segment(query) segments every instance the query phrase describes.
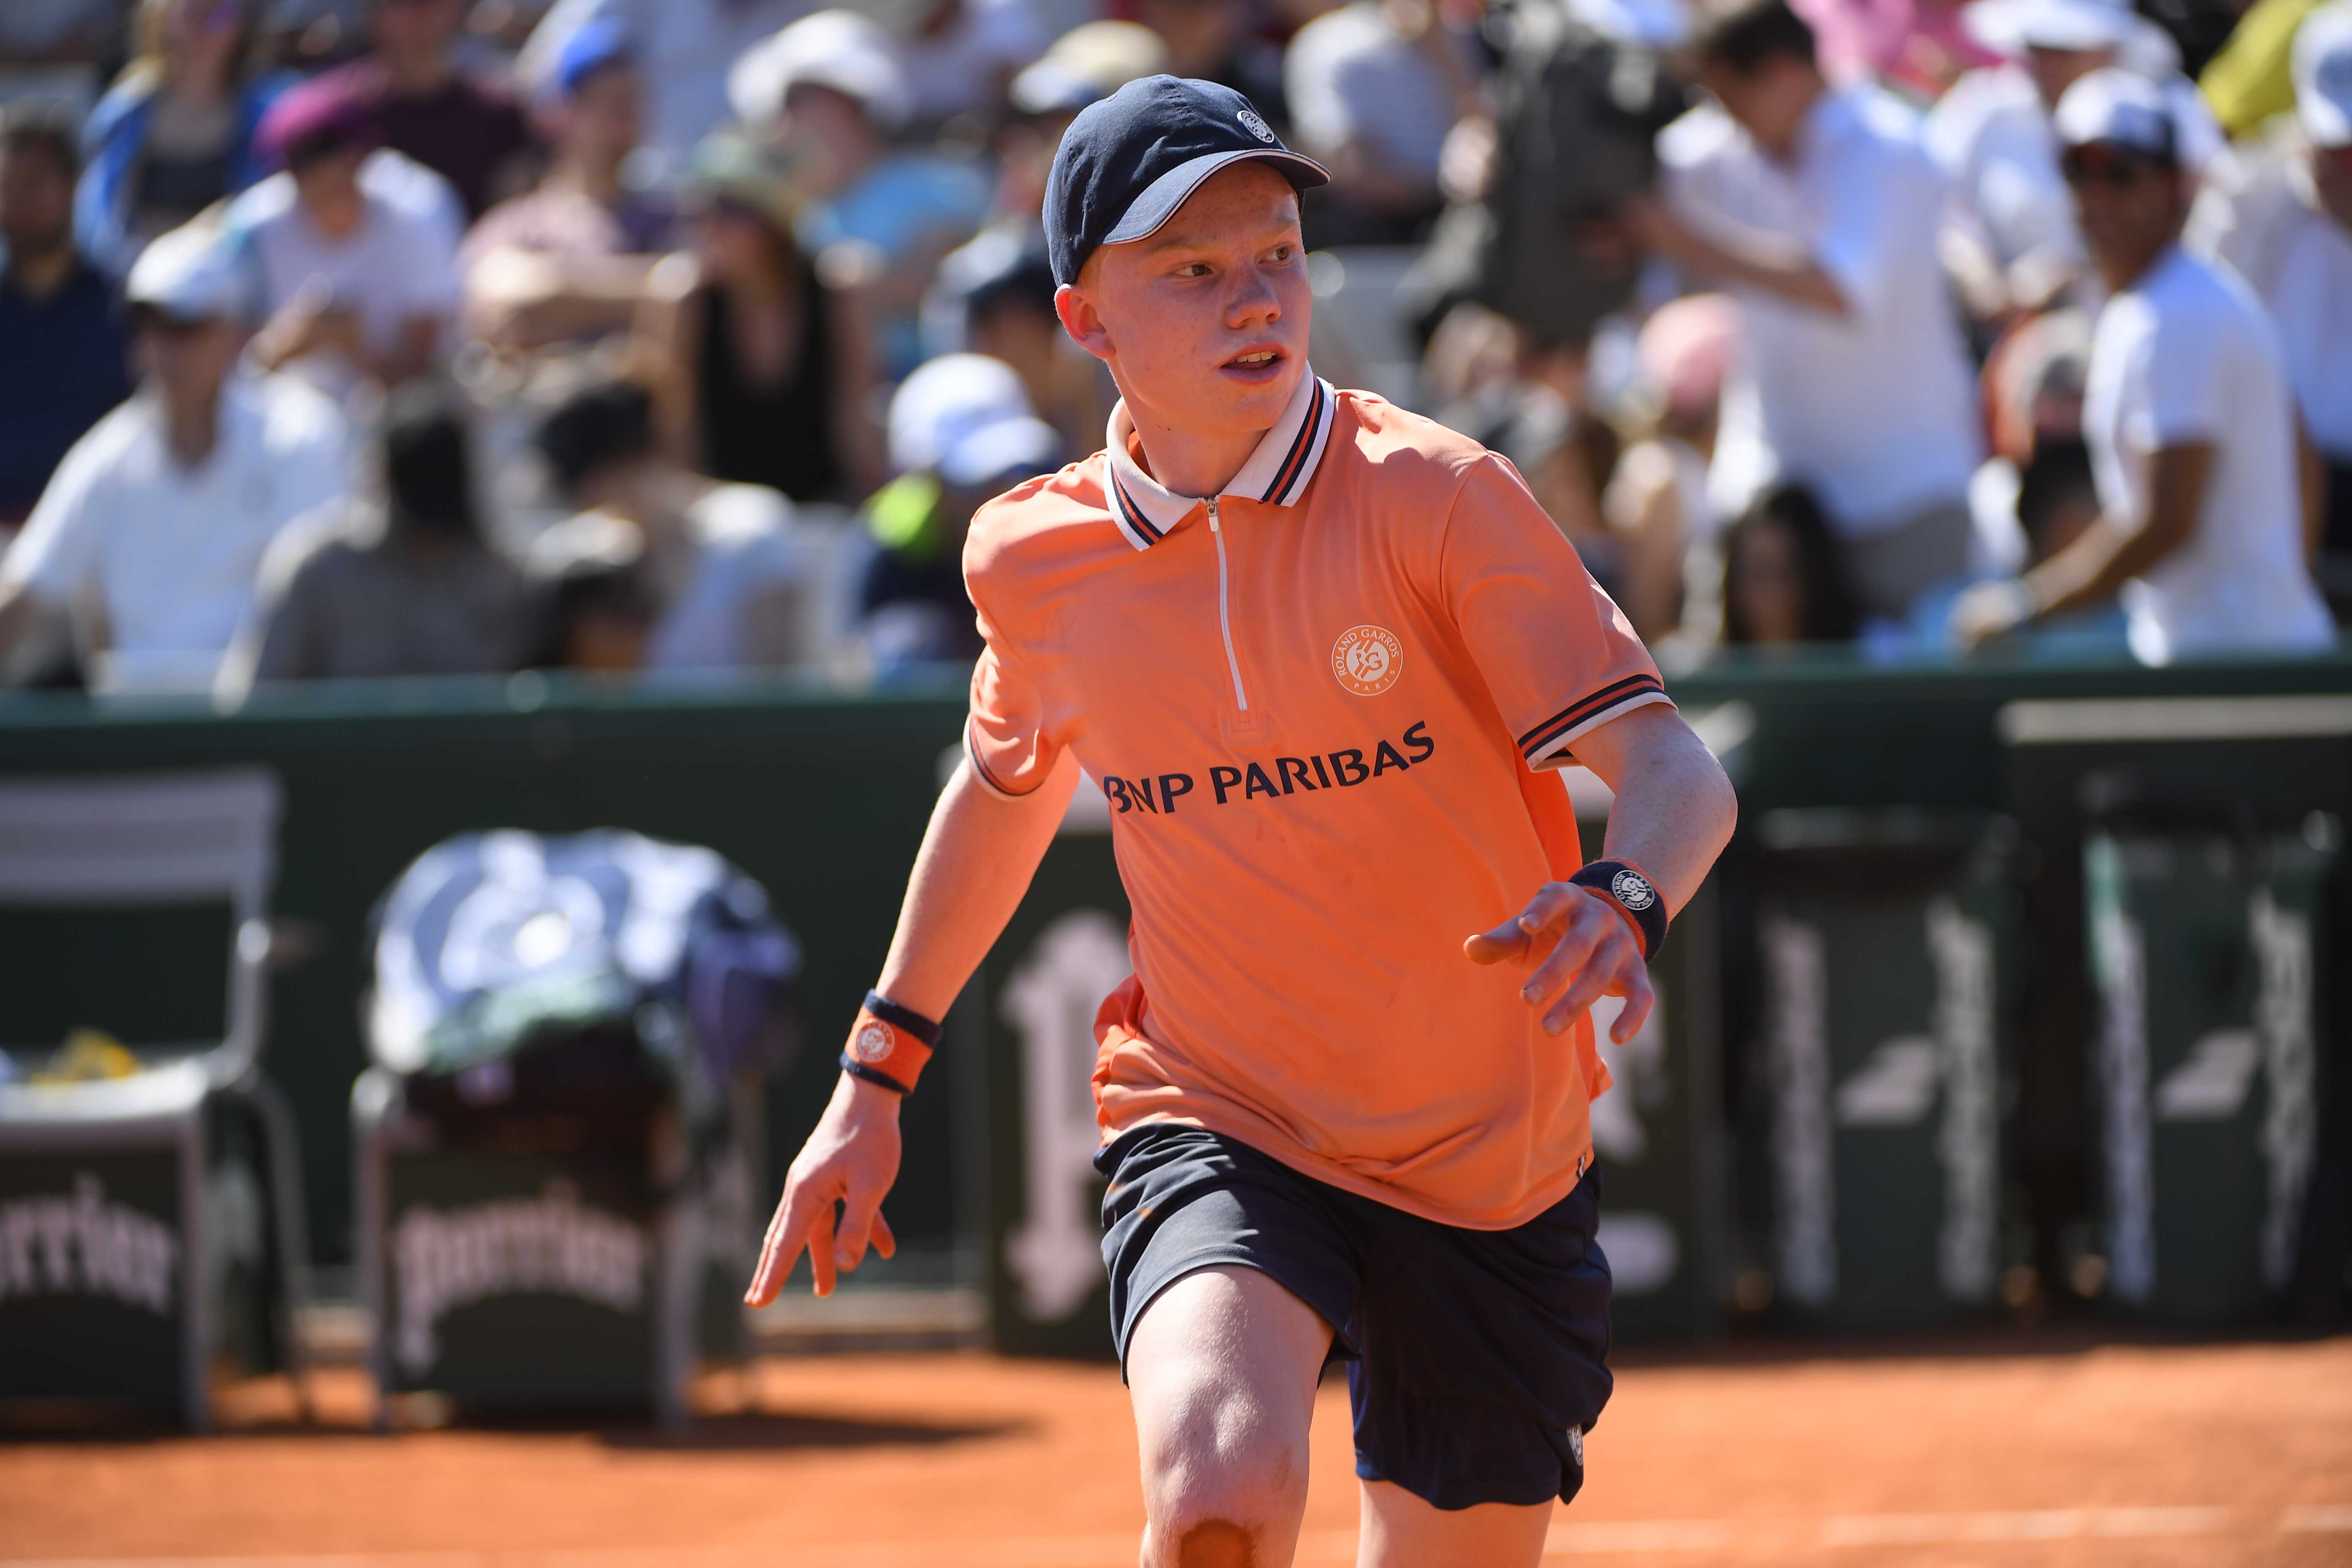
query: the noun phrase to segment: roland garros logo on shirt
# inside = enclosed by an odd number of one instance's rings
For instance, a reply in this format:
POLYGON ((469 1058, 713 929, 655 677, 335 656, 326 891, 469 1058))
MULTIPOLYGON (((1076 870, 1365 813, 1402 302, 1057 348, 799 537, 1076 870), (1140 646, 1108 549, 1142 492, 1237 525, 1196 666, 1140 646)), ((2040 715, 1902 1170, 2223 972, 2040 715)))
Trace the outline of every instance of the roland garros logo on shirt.
POLYGON ((1332 669, 1338 683, 1353 694, 1368 696, 1381 693, 1393 685, 1401 674, 1402 648, 1400 639, 1386 628, 1372 625, 1358 625, 1343 632, 1333 645, 1332 669))
POLYGON ((852 1052, 859 1061, 870 1065, 879 1063, 889 1057, 895 1045, 895 1034, 888 1025, 877 1019, 869 1018, 855 1034, 852 1043, 852 1052))

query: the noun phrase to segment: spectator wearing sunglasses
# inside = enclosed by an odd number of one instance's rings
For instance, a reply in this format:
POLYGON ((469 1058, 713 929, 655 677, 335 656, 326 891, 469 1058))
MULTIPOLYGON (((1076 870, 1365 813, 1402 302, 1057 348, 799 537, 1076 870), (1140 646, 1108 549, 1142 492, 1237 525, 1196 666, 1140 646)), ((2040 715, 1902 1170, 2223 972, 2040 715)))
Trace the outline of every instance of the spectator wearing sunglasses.
POLYGON ((2181 162, 2179 130, 2161 88, 2132 73, 2104 68, 2069 87, 2055 113, 2062 163, 2094 264, 2111 293, 2095 328, 2082 417, 2102 514, 2074 540, 2018 579, 1972 588, 1955 611, 1955 629, 1968 645, 2119 595, 2127 616, 2131 652, 2148 665, 2224 651, 2307 651, 2328 646, 2334 628, 2306 566, 2317 499, 2300 483, 2298 420, 2273 330, 2259 301, 2235 272, 2198 260, 2178 243, 2195 188, 2181 162))

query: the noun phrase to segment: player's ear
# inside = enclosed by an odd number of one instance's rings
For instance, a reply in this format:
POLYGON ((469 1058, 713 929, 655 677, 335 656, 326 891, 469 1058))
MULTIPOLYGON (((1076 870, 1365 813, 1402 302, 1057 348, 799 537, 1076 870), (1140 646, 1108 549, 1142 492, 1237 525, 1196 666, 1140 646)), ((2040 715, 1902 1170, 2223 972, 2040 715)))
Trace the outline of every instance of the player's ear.
POLYGON ((1058 286, 1055 298, 1055 310, 1066 333, 1077 345, 1095 357, 1108 362, 1114 352, 1109 331, 1082 276, 1080 283, 1058 286))

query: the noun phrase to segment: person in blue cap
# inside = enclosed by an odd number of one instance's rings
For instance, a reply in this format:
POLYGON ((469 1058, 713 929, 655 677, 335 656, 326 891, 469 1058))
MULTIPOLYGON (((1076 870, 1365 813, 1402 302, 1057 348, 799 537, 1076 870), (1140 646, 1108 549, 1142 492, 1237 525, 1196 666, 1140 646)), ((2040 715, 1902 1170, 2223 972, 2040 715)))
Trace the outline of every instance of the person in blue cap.
MULTIPOLYGON (((1431 421, 1313 375, 1298 192, 1327 180, 1232 89, 1161 75, 1134 81, 1078 114, 1058 148, 1044 208, 1060 324, 1118 383, 1102 452, 1014 488, 974 514, 961 559, 982 635, 961 763, 936 807, 878 982, 852 1026, 835 1097, 793 1167, 747 1300, 771 1302, 805 1246, 820 1293, 891 1237, 877 1210, 899 1162, 898 1107, 939 1039, 938 1021, 1012 916, 1084 773, 1101 784, 1131 917, 1131 973, 1095 1012, 1104 1262, 1143 1469, 1145 1568, 1279 1568, 1295 1557, 1307 1494, 1308 1426, 1326 1362, 1347 1363, 1361 1501, 1360 1568, 1534 1568, 1557 1507, 1582 1485, 1583 1437, 1610 1395, 1607 1263, 1600 1249, 1589 1102, 1609 1084, 1591 1015, 1614 997, 1613 1040, 1628 1043, 1652 1012, 1646 964, 1729 836, 1735 806, 1722 771, 1676 713, 1633 631, 1507 461, 1431 421), (1573 756, 1615 790, 1604 858, 1584 863, 1559 769, 1573 756)), ((1041 1299, 1066 1292, 1073 1235, 1039 1215, 1007 1261, 1041 1299)), ((1115 946, 1076 970, 1117 974, 1115 946)))
POLYGON ((567 37, 533 113, 551 153, 549 166, 534 190, 494 206, 470 231, 458 258, 469 323, 476 334, 501 348, 519 351, 602 337, 628 329, 654 264, 676 239, 677 211, 670 198, 630 181, 631 158, 640 143, 642 81, 635 44, 617 21, 598 18, 567 37))

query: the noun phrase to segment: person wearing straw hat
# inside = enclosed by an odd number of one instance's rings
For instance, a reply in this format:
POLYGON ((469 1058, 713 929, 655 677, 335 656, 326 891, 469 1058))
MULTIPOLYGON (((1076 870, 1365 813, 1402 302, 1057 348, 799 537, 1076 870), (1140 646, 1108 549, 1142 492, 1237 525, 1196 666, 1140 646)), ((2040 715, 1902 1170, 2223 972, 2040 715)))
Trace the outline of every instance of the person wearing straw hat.
POLYGON ((2209 184, 2190 219, 2189 244, 2235 267, 2261 296, 2278 324, 2288 371, 2309 436, 2326 469, 2326 508, 2318 574, 2339 619, 2352 618, 2352 375, 2347 355, 2352 353, 2352 5, 2336 0, 2313 13, 2296 34, 2292 61, 2295 94, 2294 117, 2270 136, 2231 161, 2228 179, 2209 184))
POLYGON ((1941 244, 1972 313, 1986 321, 2046 307, 2089 272, 2089 259, 2074 219, 2073 200, 2060 174, 2050 115, 2068 86, 2094 69, 2119 63, 2162 85, 2184 134, 2183 152, 2191 169, 2201 168, 2222 145, 2222 137, 2191 83, 2178 72, 2179 52, 2160 27, 2135 14, 2126 0, 1979 0, 1961 14, 1968 30, 2005 62, 1965 74, 1927 115, 1924 142, 1953 183, 1941 244))
POLYGON ((2315 651, 2333 641, 2334 626, 2305 565, 2313 499, 2299 486, 2298 419, 2273 327, 2258 299, 2232 270, 2197 259, 2178 243, 2193 190, 2167 93, 2143 76, 2112 67, 2091 72, 2066 89, 2054 116, 2064 175, 2075 195, 2084 237, 2109 296, 2095 327, 2082 417, 2103 513, 2073 542, 2016 580, 1979 584, 1956 605, 1952 625, 1962 643, 1970 645, 2120 595, 2133 655, 2148 665, 2227 651, 2315 651))

